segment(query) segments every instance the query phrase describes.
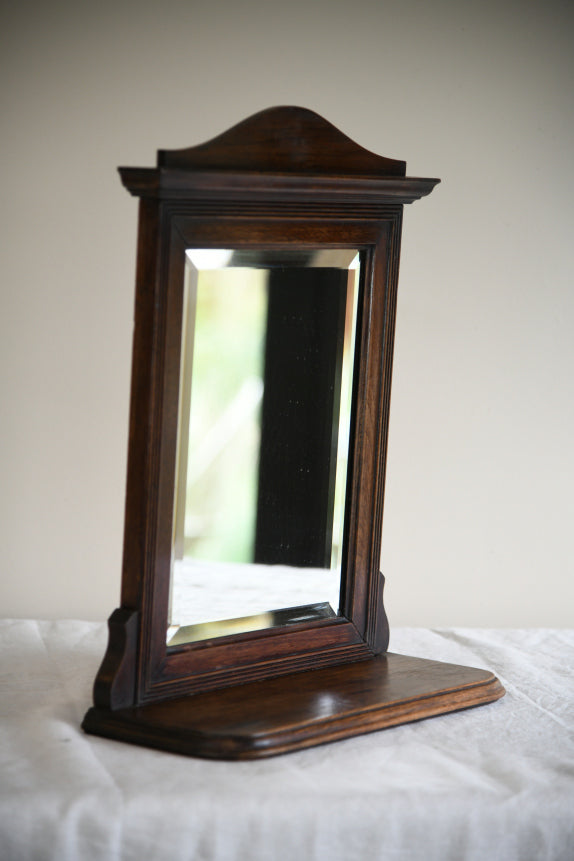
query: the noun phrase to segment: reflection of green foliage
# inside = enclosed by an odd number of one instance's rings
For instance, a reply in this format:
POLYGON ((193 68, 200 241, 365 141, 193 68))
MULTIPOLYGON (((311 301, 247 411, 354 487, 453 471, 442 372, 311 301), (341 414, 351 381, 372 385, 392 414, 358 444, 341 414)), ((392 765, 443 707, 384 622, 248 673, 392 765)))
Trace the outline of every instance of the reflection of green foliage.
POLYGON ((254 407, 254 397, 248 398, 249 381, 262 378, 262 371, 266 309, 265 271, 260 270, 225 269, 200 272, 198 284, 193 362, 186 515, 203 525, 195 535, 186 533, 186 555, 218 561, 252 561, 257 483, 257 464, 259 440, 258 409, 254 407), (221 443, 212 447, 218 451, 204 472, 205 463, 196 462, 217 439, 221 443))
POLYGON ((264 272, 259 270, 227 269, 202 272, 199 279, 194 354, 193 378, 194 394, 196 388, 201 387, 201 401, 197 406, 209 412, 211 419, 220 412, 223 405, 231 400, 247 377, 261 375, 262 351, 262 339, 264 331, 263 315, 265 310, 264 272))

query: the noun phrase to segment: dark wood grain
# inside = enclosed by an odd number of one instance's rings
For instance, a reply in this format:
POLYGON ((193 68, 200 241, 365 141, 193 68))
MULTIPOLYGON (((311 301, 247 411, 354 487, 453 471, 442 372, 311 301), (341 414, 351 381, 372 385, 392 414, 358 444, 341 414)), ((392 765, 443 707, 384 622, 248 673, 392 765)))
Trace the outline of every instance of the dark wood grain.
POLYGON ((221 759, 253 759, 280 754, 494 701, 504 695, 504 690, 492 673, 482 670, 387 653, 371 660, 333 668, 318 670, 160 703, 112 712, 92 708, 85 718, 84 730, 108 737, 189 755, 221 759))

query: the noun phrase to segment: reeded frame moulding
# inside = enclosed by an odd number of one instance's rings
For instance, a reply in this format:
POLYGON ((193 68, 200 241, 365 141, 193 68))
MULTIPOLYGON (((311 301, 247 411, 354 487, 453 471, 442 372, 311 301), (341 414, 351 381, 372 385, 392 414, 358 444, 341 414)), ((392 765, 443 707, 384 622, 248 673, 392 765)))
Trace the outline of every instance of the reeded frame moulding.
POLYGON ((429 194, 439 180, 406 177, 406 163, 378 156, 360 147, 312 111, 289 107, 264 110, 206 144, 183 150, 159 151, 156 168, 120 168, 122 183, 140 202, 126 506, 121 605, 109 619, 109 646, 94 684, 94 705, 84 718, 83 729, 103 736, 199 756, 233 758, 267 756, 497 699, 505 692, 491 672, 387 654, 389 631, 383 604, 383 577, 379 570, 396 299, 403 205, 429 194), (190 247, 262 250, 344 248, 360 250, 361 268, 339 616, 223 637, 168 648, 166 644, 176 457, 185 250, 190 247))

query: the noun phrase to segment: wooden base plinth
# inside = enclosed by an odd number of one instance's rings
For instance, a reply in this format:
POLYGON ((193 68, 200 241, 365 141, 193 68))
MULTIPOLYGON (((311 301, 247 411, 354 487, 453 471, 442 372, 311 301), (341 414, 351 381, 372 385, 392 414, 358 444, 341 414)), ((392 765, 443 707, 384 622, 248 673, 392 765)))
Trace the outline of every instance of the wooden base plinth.
POLYGON ((288 752, 454 711, 494 701, 504 695, 504 689, 492 672, 388 653, 367 661, 310 671, 182 698, 114 711, 92 708, 87 713, 82 726, 86 732, 132 743, 198 757, 233 760, 259 758, 288 752))

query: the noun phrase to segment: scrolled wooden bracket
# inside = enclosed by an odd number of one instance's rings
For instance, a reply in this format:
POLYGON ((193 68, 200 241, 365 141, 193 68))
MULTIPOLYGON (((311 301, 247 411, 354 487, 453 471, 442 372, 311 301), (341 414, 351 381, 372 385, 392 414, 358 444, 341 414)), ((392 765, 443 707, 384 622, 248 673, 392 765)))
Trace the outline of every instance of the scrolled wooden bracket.
POLYGON ((376 609, 375 616, 374 633, 372 639, 372 647, 375 654, 382 654, 386 652, 388 648, 390 633, 388 620, 384 606, 384 597, 383 595, 385 583, 385 579, 381 571, 379 575, 376 587, 376 601, 375 605, 376 609))
POLYGON ((108 621, 109 636, 107 649, 94 684, 94 705, 98 708, 104 708, 114 710, 135 705, 137 640, 138 632, 138 612, 118 607, 111 615, 108 621))

